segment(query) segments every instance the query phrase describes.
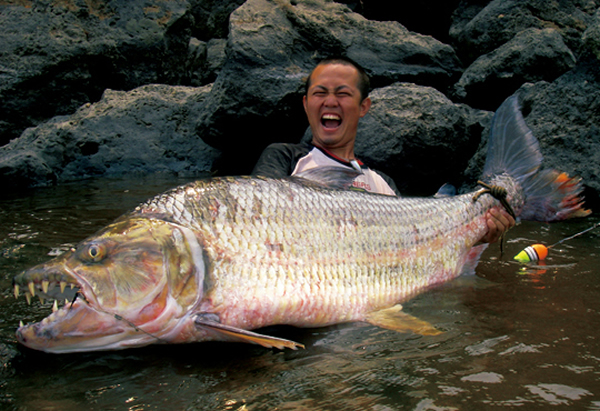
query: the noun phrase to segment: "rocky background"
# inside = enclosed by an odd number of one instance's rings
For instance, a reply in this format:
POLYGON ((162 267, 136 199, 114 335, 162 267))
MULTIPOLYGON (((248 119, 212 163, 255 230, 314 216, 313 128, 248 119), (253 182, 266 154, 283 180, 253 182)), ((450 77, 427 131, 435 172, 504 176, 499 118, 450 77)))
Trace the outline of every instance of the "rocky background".
POLYGON ((597 208, 600 189, 600 0, 421 0, 417 2, 294 0, 0 0, 0 183, 7 190, 99 176, 164 173, 192 176, 208 171, 218 175, 249 174, 263 147, 272 142, 298 142, 308 129, 302 106, 303 81, 317 61, 328 55, 344 54, 364 65, 372 79, 372 109, 360 126, 357 153, 366 163, 391 175, 403 193, 431 195, 444 183, 469 184, 476 178, 483 161, 482 153, 493 111, 514 92, 520 96, 526 121, 540 141, 546 165, 584 177, 588 201, 597 208))

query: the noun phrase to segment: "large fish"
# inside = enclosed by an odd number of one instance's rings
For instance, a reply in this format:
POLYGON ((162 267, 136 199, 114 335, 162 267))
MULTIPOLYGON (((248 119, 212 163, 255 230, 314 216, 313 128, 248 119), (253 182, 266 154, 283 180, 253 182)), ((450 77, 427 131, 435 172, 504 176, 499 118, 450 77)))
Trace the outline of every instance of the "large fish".
MULTIPOLYGON (((345 190, 356 175, 340 168, 309 172, 302 177, 279 179, 249 177, 208 179, 181 186, 147 201, 62 256, 20 274, 14 278, 15 295, 67 301, 65 305, 40 322, 19 327, 17 340, 28 347, 54 353, 139 347, 154 343, 180 343, 212 340, 245 341, 278 348, 297 348, 302 344, 249 331, 273 324, 313 327, 353 321, 363 321, 398 330, 399 303, 431 287, 450 280, 475 267, 482 248, 476 244, 486 231, 485 212, 499 203, 504 191, 509 208, 523 218, 551 221, 588 213, 582 209, 579 181, 553 171, 540 171, 541 156, 538 144, 522 118, 516 97, 511 97, 498 110, 493 123, 484 178, 493 190, 442 198, 400 198, 345 190)), ((412 328, 423 326, 421 333, 436 332, 415 320, 412 328)))

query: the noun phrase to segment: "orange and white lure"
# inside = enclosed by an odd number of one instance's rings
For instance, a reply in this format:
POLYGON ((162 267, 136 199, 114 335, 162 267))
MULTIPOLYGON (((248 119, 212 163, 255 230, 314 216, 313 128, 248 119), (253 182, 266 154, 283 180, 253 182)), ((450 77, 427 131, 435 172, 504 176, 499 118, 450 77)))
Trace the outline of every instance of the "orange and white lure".
POLYGON ((570 236, 559 241, 549 246, 546 246, 542 244, 534 244, 525 248, 514 257, 514 260, 524 263, 534 262, 543 260, 547 257, 549 249, 567 240, 574 238, 587 232, 599 226, 600 222, 587 229, 570 236))

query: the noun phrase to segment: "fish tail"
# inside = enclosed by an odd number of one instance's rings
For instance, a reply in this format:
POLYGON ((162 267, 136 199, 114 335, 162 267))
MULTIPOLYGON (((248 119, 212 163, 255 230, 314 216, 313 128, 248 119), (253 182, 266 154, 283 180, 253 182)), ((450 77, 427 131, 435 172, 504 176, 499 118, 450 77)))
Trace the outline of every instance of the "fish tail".
POLYGON ((550 169, 544 170, 540 169, 543 158, 537 140, 525 122, 521 112, 521 108, 517 96, 511 96, 499 107, 493 119, 488 147, 488 155, 483 171, 483 179, 493 180, 495 176, 506 174, 516 181, 522 190, 523 203, 518 214, 520 219, 542 221, 550 221, 563 220, 569 218, 587 216, 591 211, 583 208, 583 198, 581 194, 583 187, 579 178, 569 176, 565 173, 550 169))

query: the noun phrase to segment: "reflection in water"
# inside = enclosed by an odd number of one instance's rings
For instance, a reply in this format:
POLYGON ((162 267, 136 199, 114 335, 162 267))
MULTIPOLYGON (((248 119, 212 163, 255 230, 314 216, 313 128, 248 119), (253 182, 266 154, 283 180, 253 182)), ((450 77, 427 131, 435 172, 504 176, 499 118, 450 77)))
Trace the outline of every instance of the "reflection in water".
POLYGON ((489 247, 477 269, 477 276, 462 278, 420 295, 404 305, 407 312, 434 324, 445 333, 431 337, 397 333, 360 323, 315 329, 272 327, 265 332, 304 343, 307 349, 298 351, 277 351, 243 344, 203 343, 180 346, 156 346, 140 349, 93 354, 48 355, 18 347, 13 333, 20 320, 31 321, 45 316, 51 308, 12 297, 11 279, 19 271, 46 260, 79 242, 141 201, 183 181, 140 179, 127 181, 96 180, 81 184, 35 190, 0 201, 0 307, 3 313, 0 319, 0 408, 11 410, 109 410, 272 410, 401 410, 480 410, 506 406, 524 409, 567 409, 600 410, 599 288, 598 273, 599 234, 594 231, 556 247, 544 262, 524 267, 510 259, 526 246, 535 243, 552 244, 597 222, 596 218, 554 224, 524 223, 509 232, 505 255, 500 257, 498 245, 489 247))

